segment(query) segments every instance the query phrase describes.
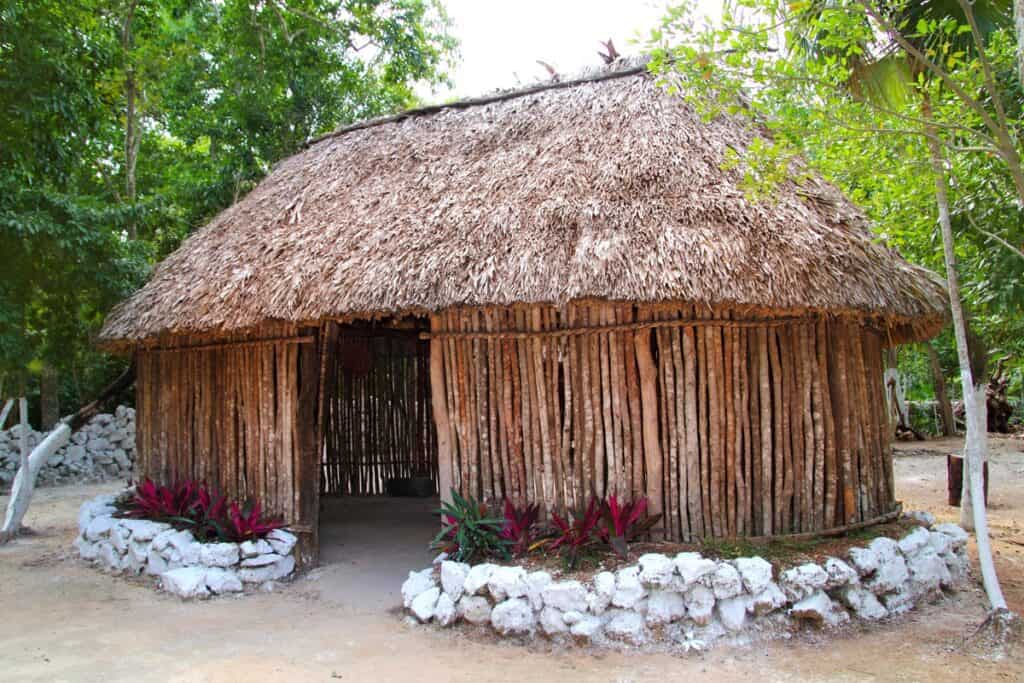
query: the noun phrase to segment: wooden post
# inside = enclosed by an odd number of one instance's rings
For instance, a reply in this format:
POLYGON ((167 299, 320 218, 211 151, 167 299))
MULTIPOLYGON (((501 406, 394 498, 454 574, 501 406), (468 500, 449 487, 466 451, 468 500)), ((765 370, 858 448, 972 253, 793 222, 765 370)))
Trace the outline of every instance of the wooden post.
POLYGON ((664 514, 664 505, 662 487, 662 459, 658 440, 657 377, 651 347, 651 329, 637 330, 634 336, 634 344, 640 382, 643 443, 646 478, 645 494, 648 498, 651 514, 664 514))
MULTIPOLYGON (((450 427, 447 406, 445 398, 442 338, 431 338, 430 343, 430 385, 432 406, 437 435, 438 453, 438 482, 439 492, 442 502, 451 502, 452 474, 452 461, 450 427)), ((438 315, 434 314, 430 316, 431 328, 432 332, 440 332, 441 323, 438 315)))

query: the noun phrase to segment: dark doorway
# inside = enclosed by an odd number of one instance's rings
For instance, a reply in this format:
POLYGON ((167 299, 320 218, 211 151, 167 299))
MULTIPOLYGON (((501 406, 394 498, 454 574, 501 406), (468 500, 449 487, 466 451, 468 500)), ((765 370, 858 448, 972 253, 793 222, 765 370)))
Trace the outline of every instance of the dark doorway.
POLYGON ((385 325, 344 325, 339 327, 336 348, 331 357, 325 396, 325 436, 321 478, 321 494, 360 496, 400 495, 431 496, 437 493, 437 442, 432 412, 429 375, 429 342, 418 337, 425 323, 413 317, 385 325))

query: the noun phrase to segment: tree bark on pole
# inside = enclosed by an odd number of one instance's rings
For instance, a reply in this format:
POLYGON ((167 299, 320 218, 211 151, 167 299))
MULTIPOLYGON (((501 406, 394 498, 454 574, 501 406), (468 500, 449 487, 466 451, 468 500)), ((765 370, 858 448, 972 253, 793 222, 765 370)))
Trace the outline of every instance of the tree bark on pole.
MULTIPOLYGON (((944 162, 935 126, 926 123, 926 130, 934 181, 950 303, 959 362, 965 410, 966 432, 964 456, 965 477, 961 508, 963 527, 974 528, 984 587, 993 613, 1009 612, 996 574, 991 550, 982 480, 982 469, 985 458, 987 430, 985 386, 983 382, 977 387, 972 372, 967 341, 967 330, 960 296, 944 162)), ((926 99, 923 107, 925 120, 930 121, 930 107, 926 99)))
POLYGON ((17 535, 32 498, 35 482, 39 472, 49 457, 68 441, 71 434, 98 413, 106 402, 119 394, 133 384, 135 377, 135 368, 134 363, 100 394, 97 399, 59 422, 57 426, 29 453, 27 445, 27 400, 21 399, 22 422, 21 435, 22 453, 20 466, 13 483, 10 497, 3 524, 0 528, 0 544, 4 544, 17 535))
POLYGON ((928 353, 935 391, 936 399, 939 406, 942 419, 942 432, 944 436, 954 436, 956 432, 953 410, 944 376, 936 350, 930 342, 926 342, 925 347, 928 353))
POLYGON ((0 430, 2 430, 9 414, 14 404, 14 399, 8 399, 4 404, 3 408, 0 411, 0 430))

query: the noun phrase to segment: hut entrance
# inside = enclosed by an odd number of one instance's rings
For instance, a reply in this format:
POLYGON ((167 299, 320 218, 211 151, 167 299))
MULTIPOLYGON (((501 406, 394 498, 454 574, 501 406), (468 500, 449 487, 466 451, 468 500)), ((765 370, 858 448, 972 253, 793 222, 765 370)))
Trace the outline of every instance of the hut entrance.
POLYGON ((429 376, 429 341, 418 339, 422 327, 413 319, 387 327, 350 325, 339 327, 334 351, 330 355, 324 408, 325 436, 321 480, 321 495, 379 496, 383 495, 430 497, 437 493, 437 442, 431 407, 429 376))
POLYGON ((429 342, 418 337, 426 326, 411 318, 386 325, 342 325, 328 331, 324 394, 324 442, 321 457, 319 538, 321 564, 334 566, 333 575, 348 594, 359 594, 373 600, 391 596, 408 566, 421 566, 430 559, 426 542, 436 531, 438 453, 429 382, 429 342), (352 557, 376 558, 372 563, 352 563, 352 557))

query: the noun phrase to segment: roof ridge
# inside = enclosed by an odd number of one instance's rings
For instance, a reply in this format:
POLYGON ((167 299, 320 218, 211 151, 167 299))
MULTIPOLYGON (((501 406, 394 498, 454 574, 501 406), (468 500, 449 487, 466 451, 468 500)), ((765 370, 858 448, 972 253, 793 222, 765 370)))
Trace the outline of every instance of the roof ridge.
POLYGON ((496 91, 486 95, 462 99, 451 102, 414 108, 394 114, 367 119, 343 126, 307 141, 302 145, 301 149, 306 149, 322 141, 356 131, 399 122, 412 118, 431 115, 447 110, 459 110, 514 99, 542 92, 574 87, 585 84, 639 75, 647 72, 649 57, 625 58, 620 62, 584 75, 566 80, 550 81, 514 89, 496 91))

